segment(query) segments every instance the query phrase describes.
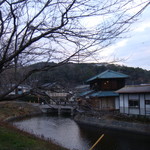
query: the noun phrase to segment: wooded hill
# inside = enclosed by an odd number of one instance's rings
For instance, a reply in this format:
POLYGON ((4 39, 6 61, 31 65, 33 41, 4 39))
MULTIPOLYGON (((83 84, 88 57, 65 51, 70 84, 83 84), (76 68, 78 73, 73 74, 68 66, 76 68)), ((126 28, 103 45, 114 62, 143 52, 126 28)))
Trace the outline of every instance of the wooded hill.
MULTIPOLYGON (((135 68, 131 67, 117 65, 111 64, 102 64, 84 63, 77 64, 73 63, 70 63, 66 64, 45 72, 40 72, 33 75, 27 80, 30 81, 38 81, 38 84, 50 83, 57 82, 65 87, 69 87, 67 88, 73 87, 77 85, 84 84, 87 79, 104 71, 108 69, 126 74, 130 76, 127 80, 126 84, 146 84, 150 83, 150 71, 139 68, 135 68)), ((42 64, 43 63, 39 63, 31 66, 29 67, 41 66, 42 64)), ((55 63, 53 63, 48 64, 51 65, 55 63)))

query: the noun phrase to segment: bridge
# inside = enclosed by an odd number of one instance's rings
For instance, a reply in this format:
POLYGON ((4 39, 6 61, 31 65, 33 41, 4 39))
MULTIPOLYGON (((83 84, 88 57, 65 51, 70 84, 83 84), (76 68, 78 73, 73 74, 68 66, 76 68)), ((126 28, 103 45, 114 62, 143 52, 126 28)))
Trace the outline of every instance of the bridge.
POLYGON ((35 106, 37 106, 43 111, 41 112, 48 113, 58 113, 58 115, 65 114, 69 114, 73 116, 75 112, 76 108, 75 106, 67 105, 57 105, 43 104, 31 103, 35 106))
POLYGON ((38 97, 38 99, 41 99, 43 101, 40 105, 39 101, 38 103, 32 103, 34 106, 38 106, 42 111, 46 113, 53 112, 57 112, 58 114, 59 115, 63 113, 67 113, 73 115, 74 115, 74 113, 76 109, 77 105, 76 107, 76 104, 73 104, 69 102, 66 102, 64 105, 64 102, 59 101, 59 102, 55 100, 45 92, 42 92, 38 90, 34 91, 32 91, 32 94, 38 97))

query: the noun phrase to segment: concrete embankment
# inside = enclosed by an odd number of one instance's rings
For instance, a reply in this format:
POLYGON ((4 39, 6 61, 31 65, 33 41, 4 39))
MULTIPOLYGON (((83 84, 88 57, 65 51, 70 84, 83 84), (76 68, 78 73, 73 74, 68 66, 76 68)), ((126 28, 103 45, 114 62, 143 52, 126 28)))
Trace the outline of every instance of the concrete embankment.
POLYGON ((147 124, 145 123, 134 122, 120 121, 113 119, 105 117, 101 118, 94 117, 85 115, 86 114, 79 114, 74 117, 74 120, 79 123, 84 124, 95 126, 103 128, 107 128, 112 129, 125 131, 134 132, 147 135, 150 135, 150 125, 148 122, 147 124))

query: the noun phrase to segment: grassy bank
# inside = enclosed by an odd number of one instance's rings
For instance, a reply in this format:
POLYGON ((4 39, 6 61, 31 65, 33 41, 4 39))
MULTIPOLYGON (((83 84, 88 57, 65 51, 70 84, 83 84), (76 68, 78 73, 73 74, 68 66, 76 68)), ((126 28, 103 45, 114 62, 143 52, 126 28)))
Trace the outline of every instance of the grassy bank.
POLYGON ((37 137, 34 136, 30 134, 19 130, 14 127, 11 126, 6 123, 0 123, 0 149, 5 150, 38 150, 66 150, 66 149, 59 146, 50 142, 51 141, 46 141, 37 137))
POLYGON ((55 144, 50 141, 46 141, 43 137, 39 138, 33 135, 20 130, 12 126, 8 123, 4 122, 5 121, 15 117, 18 117, 30 115, 38 113, 40 113, 40 109, 31 105, 27 103, 21 102, 0 102, 0 149, 5 150, 68 150, 66 149, 61 147, 56 144, 55 144))

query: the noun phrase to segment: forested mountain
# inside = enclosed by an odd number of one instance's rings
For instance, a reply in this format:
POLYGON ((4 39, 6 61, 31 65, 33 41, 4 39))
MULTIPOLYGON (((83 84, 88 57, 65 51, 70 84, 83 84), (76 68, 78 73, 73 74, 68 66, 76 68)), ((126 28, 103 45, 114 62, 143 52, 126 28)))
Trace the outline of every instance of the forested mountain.
MULTIPOLYGON (((38 82, 38 84, 42 84, 52 82, 57 82, 65 86, 66 87, 73 87, 77 85, 85 83, 86 80, 91 77, 104 71, 108 69, 126 74, 130 76, 128 80, 127 78, 126 84, 146 84, 150 83, 150 71, 139 68, 135 68, 131 67, 117 65, 111 64, 102 64, 84 63, 77 64, 73 63, 70 63, 66 64, 45 72, 40 72, 33 75, 28 79, 33 82, 34 81, 38 82)), ((39 66, 43 64, 41 63, 37 64, 35 64, 29 67, 34 67, 38 65, 39 66)), ((54 64, 52 63, 48 64, 50 65, 54 64)))

